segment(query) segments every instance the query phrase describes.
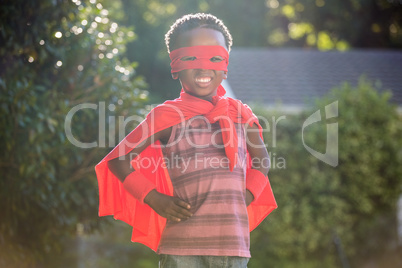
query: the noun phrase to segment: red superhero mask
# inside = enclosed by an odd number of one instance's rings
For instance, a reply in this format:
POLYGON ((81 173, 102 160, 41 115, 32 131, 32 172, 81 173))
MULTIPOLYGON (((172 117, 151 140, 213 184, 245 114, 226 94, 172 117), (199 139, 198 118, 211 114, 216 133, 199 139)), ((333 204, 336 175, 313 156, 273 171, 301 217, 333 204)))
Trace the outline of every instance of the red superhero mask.
POLYGON ((189 47, 184 47, 171 51, 170 54, 172 73, 178 72, 187 69, 207 69, 216 70, 227 71, 227 68, 229 60, 229 56, 228 52, 224 47, 220 46, 193 46, 189 47), (192 57, 187 60, 183 60, 183 57, 192 57), (219 59, 224 59, 220 61, 219 59))

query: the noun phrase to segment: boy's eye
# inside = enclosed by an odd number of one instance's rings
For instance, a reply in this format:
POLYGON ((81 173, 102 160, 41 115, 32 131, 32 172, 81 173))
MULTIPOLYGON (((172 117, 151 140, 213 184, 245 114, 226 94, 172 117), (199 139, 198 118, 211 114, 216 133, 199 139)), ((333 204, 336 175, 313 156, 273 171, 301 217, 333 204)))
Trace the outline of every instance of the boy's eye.
POLYGON ((220 62, 224 60, 221 56, 216 56, 214 57, 213 57, 209 60, 212 62, 220 62))
POLYGON ((197 58, 193 56, 186 56, 184 57, 183 57, 179 60, 184 61, 193 61, 197 58))

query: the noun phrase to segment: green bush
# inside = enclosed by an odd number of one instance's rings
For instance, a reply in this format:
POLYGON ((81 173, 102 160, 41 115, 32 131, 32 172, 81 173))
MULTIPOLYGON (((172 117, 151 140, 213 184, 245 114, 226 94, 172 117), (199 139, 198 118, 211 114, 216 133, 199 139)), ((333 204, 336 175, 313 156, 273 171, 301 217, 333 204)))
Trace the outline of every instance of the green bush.
POLYGON ((106 10, 99 1, 41 0, 16 0, 3 2, 0 12, 0 84, 1 96, 0 117, 1 161, 0 200, 2 211, 0 219, 0 267, 20 267, 37 265, 47 255, 56 253, 64 237, 75 233, 77 223, 82 223, 88 231, 98 226, 97 212, 98 200, 94 166, 116 143, 117 136, 109 139, 100 128, 104 123, 107 132, 109 120, 100 122, 104 102, 106 119, 117 115, 140 115, 147 96, 143 79, 134 74, 135 64, 123 58, 126 43, 136 37, 130 28, 118 27, 109 13, 117 14, 117 10, 106 10), (65 132, 65 119, 70 110, 80 104, 92 104, 97 109, 82 109, 73 116, 71 126, 72 134, 77 140, 88 142, 97 141, 96 147, 84 149, 73 145, 68 138, 69 134, 65 132))
MULTIPOLYGON (((285 120, 278 121, 276 128, 276 146, 268 145, 271 156, 278 162, 282 156, 286 163, 286 168, 272 166, 269 177, 279 206, 256 231, 252 232, 252 259, 249 267, 340 267, 342 262, 356 264, 364 261, 367 256, 374 257, 383 253, 396 241, 396 203, 401 192, 402 180, 401 153, 402 143, 401 118, 393 104, 389 102, 390 93, 378 93, 371 82, 362 77, 355 89, 346 83, 336 88, 327 96, 317 101, 314 107, 298 115, 287 115, 285 120), (306 119, 317 110, 321 110, 322 120, 304 129, 304 140, 307 145, 325 154, 326 140, 326 127, 328 123, 338 123, 339 157, 339 165, 333 167, 317 159, 304 148, 302 140, 302 126, 306 119), (339 117, 326 119, 324 111, 326 106, 337 101, 339 117)), ((257 112, 264 118, 279 117, 279 113, 271 113, 261 109, 257 112)), ((265 133, 266 141, 273 141, 272 125, 270 131, 265 133)))

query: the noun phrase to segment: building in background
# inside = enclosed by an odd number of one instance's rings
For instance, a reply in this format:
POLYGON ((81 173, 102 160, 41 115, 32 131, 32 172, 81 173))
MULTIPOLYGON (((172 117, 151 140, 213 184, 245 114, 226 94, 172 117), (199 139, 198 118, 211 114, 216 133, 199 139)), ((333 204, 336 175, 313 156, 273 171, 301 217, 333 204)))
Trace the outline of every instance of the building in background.
POLYGON ((329 51, 325 52, 313 50, 294 49, 236 48, 231 49, 228 78, 225 84, 229 96, 233 96, 248 104, 256 103, 268 108, 280 107, 284 111, 297 112, 312 103, 315 98, 324 96, 333 88, 346 81, 355 87, 360 76, 365 75, 370 80, 374 81, 376 87, 380 90, 392 90, 392 102, 397 104, 401 111, 402 103, 402 51, 392 50, 352 50, 343 52, 337 51, 329 51))

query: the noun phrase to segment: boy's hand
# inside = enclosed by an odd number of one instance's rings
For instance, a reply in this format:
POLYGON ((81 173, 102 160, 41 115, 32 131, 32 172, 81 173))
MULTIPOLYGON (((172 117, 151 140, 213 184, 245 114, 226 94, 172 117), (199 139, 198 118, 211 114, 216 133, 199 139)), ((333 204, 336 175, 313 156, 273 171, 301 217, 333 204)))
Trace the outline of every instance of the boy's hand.
POLYGON ((166 218, 169 220, 177 222, 191 218, 192 214, 189 210, 191 205, 187 203, 178 198, 170 196, 160 193, 153 189, 144 199, 144 203, 148 204, 153 210, 161 216, 166 218))
POLYGON ((248 190, 246 190, 246 205, 249 206, 254 199, 254 197, 252 193, 248 190))

